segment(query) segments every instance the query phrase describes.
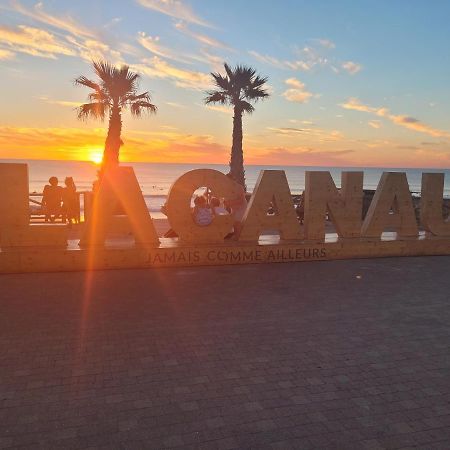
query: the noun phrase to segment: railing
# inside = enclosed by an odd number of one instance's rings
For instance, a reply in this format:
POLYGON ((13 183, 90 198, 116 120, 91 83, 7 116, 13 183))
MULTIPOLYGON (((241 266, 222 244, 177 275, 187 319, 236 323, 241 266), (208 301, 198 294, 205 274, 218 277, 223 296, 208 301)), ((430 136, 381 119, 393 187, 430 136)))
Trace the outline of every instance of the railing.
MULTIPOLYGON (((42 201, 43 193, 34 192, 29 194, 29 198, 30 206, 29 211, 30 223, 37 223, 45 221, 45 213, 42 207, 42 201)), ((91 210, 92 198, 92 191, 77 191, 78 204, 80 213, 80 222, 86 221, 88 217, 91 210)), ((56 222, 62 222, 62 215, 56 219, 56 222)))

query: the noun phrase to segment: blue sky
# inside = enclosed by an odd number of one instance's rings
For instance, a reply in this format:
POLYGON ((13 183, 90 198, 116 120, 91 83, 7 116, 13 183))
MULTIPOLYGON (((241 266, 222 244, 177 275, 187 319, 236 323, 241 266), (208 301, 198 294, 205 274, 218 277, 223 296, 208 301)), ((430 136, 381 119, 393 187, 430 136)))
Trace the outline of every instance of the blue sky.
POLYGON ((75 77, 82 74, 92 76, 89 60, 104 58, 116 64, 128 64, 142 75, 142 90, 149 90, 159 110, 157 115, 139 120, 124 119, 124 158, 130 160, 227 162, 231 139, 231 110, 206 108, 201 102, 210 82, 209 72, 220 70, 223 61, 248 64, 269 78, 270 99, 257 105, 255 114, 244 119, 246 161, 254 163, 416 167, 448 167, 450 160, 450 95, 447 87, 450 76, 450 58, 448 53, 450 4, 445 1, 400 1, 294 1, 274 2, 142 0, 118 1, 4 1, 0 1, 0 85, 3 107, 0 111, 0 157, 41 157, 85 159, 102 147, 104 123, 77 121, 73 108, 85 100, 87 92, 72 85, 75 77))

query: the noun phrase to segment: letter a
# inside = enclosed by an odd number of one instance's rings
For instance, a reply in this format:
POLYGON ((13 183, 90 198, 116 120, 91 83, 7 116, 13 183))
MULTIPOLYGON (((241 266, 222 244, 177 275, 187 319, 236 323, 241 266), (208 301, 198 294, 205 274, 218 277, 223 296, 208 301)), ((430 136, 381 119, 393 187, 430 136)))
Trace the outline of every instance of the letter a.
POLYGON ((387 227, 391 227, 395 229, 399 236, 418 236, 418 229, 412 199, 405 173, 395 172, 384 172, 382 176, 362 226, 362 237, 380 237, 382 233, 387 227))
POLYGON ((262 232, 268 230, 277 230, 280 234, 280 239, 285 240, 298 240, 302 239, 302 231, 295 210, 291 194, 284 170, 264 170, 261 171, 244 217, 241 231, 239 237, 239 241, 257 241, 262 232), (272 203, 274 214, 268 214, 268 209, 272 203))
POLYGON ((119 218, 114 216, 114 212, 117 206, 127 215, 131 229, 134 235, 136 244, 144 245, 159 245, 159 240, 147 208, 140 188, 132 167, 118 167, 105 171, 94 199, 92 211, 86 224, 85 229, 79 244, 81 246, 99 245, 100 246, 104 245, 107 233, 114 228, 114 224, 119 218))

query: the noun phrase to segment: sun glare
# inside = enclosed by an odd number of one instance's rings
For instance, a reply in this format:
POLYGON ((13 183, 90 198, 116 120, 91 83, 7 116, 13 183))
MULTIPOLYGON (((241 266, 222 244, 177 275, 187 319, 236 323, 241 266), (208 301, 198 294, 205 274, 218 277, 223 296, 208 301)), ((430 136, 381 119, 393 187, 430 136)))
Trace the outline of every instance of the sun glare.
POLYGON ((98 165, 99 164, 102 162, 102 151, 97 149, 95 150, 90 151, 89 156, 89 160, 94 163, 98 165))

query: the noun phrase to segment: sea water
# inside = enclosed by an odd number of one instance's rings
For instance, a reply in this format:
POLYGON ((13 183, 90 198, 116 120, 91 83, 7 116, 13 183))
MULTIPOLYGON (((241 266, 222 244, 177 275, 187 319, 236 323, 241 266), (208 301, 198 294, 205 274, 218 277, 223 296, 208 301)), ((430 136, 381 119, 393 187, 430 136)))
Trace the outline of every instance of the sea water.
MULTIPOLYGON (((305 178, 305 171, 329 171, 338 187, 340 186, 342 171, 364 171, 364 188, 375 190, 383 172, 387 171, 406 172, 410 190, 414 193, 420 193, 421 185, 421 176, 422 172, 445 173, 444 197, 450 198, 450 169, 374 168, 342 167, 281 166, 268 166, 246 165, 246 180, 248 191, 252 191, 261 170, 268 169, 285 170, 292 194, 299 194, 304 190, 305 178)), ((230 170, 227 165, 202 164, 141 163, 122 163, 125 165, 133 167, 142 190, 147 206, 153 217, 164 217, 160 211, 160 207, 165 201, 171 185, 176 179, 187 171, 199 168, 210 168, 226 173, 230 170)), ((57 176, 62 186, 65 177, 69 176, 73 177, 78 191, 92 191, 92 184, 97 175, 98 166, 91 162, 71 161, 36 160, 10 160, 0 159, 0 162, 28 163, 29 169, 29 179, 30 193, 41 193, 51 176, 57 176)))

